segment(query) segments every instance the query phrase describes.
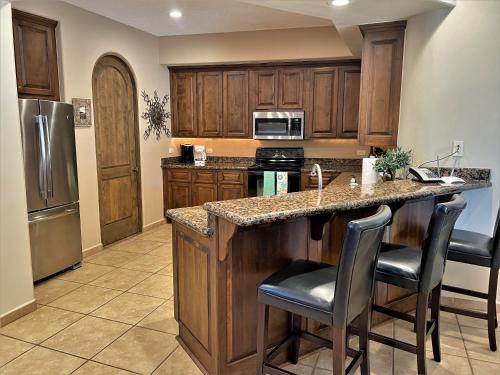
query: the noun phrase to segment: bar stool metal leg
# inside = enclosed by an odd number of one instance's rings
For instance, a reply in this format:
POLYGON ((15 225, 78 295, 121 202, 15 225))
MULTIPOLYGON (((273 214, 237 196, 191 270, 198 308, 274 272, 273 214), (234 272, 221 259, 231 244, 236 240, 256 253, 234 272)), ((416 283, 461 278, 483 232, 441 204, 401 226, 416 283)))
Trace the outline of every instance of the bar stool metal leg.
POLYGON ((300 347, 300 334, 302 330, 302 317, 297 314, 292 314, 291 325, 292 323, 292 331, 295 336, 293 343, 289 346, 288 351, 288 359, 293 365, 298 363, 300 347))
POLYGON ((432 344, 434 360, 437 362, 441 362, 440 337, 440 307, 441 287, 441 283, 436 286, 432 292, 431 297, 431 321, 433 321, 435 325, 434 329, 432 332, 432 344))
POLYGON ((416 324, 416 346, 417 364, 418 374, 426 374, 426 354, 427 320, 427 316, 428 294, 420 292, 417 297, 416 324))
POLYGON ((258 306, 258 317, 257 340, 256 375, 264 375, 263 368, 266 353, 267 343, 268 325, 269 307, 267 304, 259 303, 258 306))
POLYGON ((361 373, 362 375, 366 375, 370 374, 369 353, 369 334, 371 323, 371 304, 365 308, 365 309, 360 315, 358 319, 359 323, 359 350, 364 352, 364 358, 360 365, 361 373))
POLYGON ((497 293, 499 268, 491 268, 490 273, 488 293, 488 304, 487 308, 488 322, 488 332, 490 349, 495 352, 497 349, 495 330, 497 326, 496 298, 497 293))

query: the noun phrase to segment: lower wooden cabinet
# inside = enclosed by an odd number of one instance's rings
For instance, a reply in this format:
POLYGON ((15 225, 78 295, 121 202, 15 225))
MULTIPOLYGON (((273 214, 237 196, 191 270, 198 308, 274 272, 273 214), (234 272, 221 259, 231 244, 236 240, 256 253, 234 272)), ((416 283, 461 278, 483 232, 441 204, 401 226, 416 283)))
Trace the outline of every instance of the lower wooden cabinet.
POLYGON ((191 205, 194 206, 202 205, 207 202, 214 201, 218 201, 217 192, 217 184, 193 184, 192 189, 191 201, 191 205))
POLYGON ((168 188, 167 192, 168 196, 168 208, 175 208, 186 207, 191 205, 191 194, 192 192, 190 183, 185 183, 173 182, 168 184, 168 188))
POLYGON ((163 168, 163 175, 164 210, 183 207, 198 206, 211 201, 226 200, 242 198, 246 197, 246 173, 242 171, 229 170, 191 169, 163 168))
POLYGON ((219 185, 218 192, 218 200, 227 200, 243 198, 245 197, 245 187, 242 185, 219 185))

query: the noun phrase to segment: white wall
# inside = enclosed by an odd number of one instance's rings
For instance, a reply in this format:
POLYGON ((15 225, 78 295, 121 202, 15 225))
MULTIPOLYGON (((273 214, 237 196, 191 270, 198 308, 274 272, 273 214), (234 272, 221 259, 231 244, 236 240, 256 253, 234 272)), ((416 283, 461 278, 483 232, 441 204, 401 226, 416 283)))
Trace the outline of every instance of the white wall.
MULTIPOLYGON (((457 223, 458 227, 491 234, 500 199, 500 1, 467 1, 459 0, 453 10, 438 10, 411 18, 407 24, 404 62, 399 139, 399 145, 414 150, 415 165, 431 159, 437 154, 445 155, 451 152, 453 140, 465 140, 464 155, 459 164, 463 167, 492 168, 492 188, 463 194, 469 204, 457 223)), ((486 269, 448 262, 444 281, 459 286, 487 290, 488 273, 486 269)), ((452 165, 453 158, 445 164, 452 165)))
POLYGON ((21 134, 18 109, 12 29, 11 6, 9 2, 2 0, 0 4, 0 54, 1 58, 0 67, 0 317, 12 310, 33 300, 33 292, 29 238, 27 218, 27 210, 22 153, 21 134))
MULTIPOLYGON (((140 91, 144 90, 150 94, 157 88, 159 95, 167 94, 169 86, 167 69, 159 65, 159 53, 158 38, 133 28, 60 1, 47 0, 43 1, 15 1, 12 7, 59 21, 57 34, 60 76, 62 93, 61 101, 71 102, 71 98, 92 98, 92 72, 95 64, 99 57, 107 53, 119 54, 130 66, 135 75, 140 114, 144 111, 144 103, 140 96, 140 91)), ((101 241, 100 232, 94 125, 90 128, 77 128, 76 133, 76 140, 79 183, 83 249, 99 245, 101 241)), ((153 136, 145 142, 142 137, 145 127, 144 119, 139 119, 141 140, 140 142, 142 185, 143 225, 145 226, 163 219, 162 184, 160 161, 167 153, 169 140, 164 137, 158 143, 153 136)))

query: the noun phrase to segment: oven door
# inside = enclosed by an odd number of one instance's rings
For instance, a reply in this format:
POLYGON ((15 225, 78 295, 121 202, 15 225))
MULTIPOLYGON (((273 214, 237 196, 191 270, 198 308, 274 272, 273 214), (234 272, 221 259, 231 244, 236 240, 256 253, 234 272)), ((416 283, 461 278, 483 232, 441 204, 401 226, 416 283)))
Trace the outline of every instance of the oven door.
MULTIPOLYGON (((260 170, 258 171, 254 171, 248 170, 248 187, 247 196, 250 197, 263 196, 264 186, 264 171, 260 170)), ((288 171, 288 184, 287 193, 300 191, 300 177, 301 173, 298 171, 288 171)), ((277 181, 276 177, 274 181, 277 181)))

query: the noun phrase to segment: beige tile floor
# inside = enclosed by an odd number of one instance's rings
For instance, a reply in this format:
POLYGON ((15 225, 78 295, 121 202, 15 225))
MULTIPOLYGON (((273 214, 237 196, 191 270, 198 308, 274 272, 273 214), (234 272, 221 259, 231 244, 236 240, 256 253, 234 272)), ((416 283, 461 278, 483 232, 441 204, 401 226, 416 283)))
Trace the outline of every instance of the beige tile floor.
MULTIPOLYGON (((80 269, 66 272, 36 286, 35 292, 39 308, 34 312, 0 329, 0 374, 132 374, 176 374, 197 375, 202 374, 175 339, 178 328, 173 316, 173 293, 171 239, 171 225, 164 225, 108 247, 102 252, 85 259, 80 269)), ((432 359, 432 349, 428 347, 428 368, 430 374, 439 375, 457 374, 478 375, 500 374, 500 352, 489 352, 485 321, 442 313, 442 363, 436 364, 432 359)), ((416 374, 416 360, 414 356, 376 343, 371 343, 371 374, 416 374)), ((323 349, 303 357, 297 365, 284 365, 289 370, 300 374, 331 375, 331 351, 323 349)), ((376 328, 380 333, 414 342, 410 326, 403 322, 390 322, 376 328)))

